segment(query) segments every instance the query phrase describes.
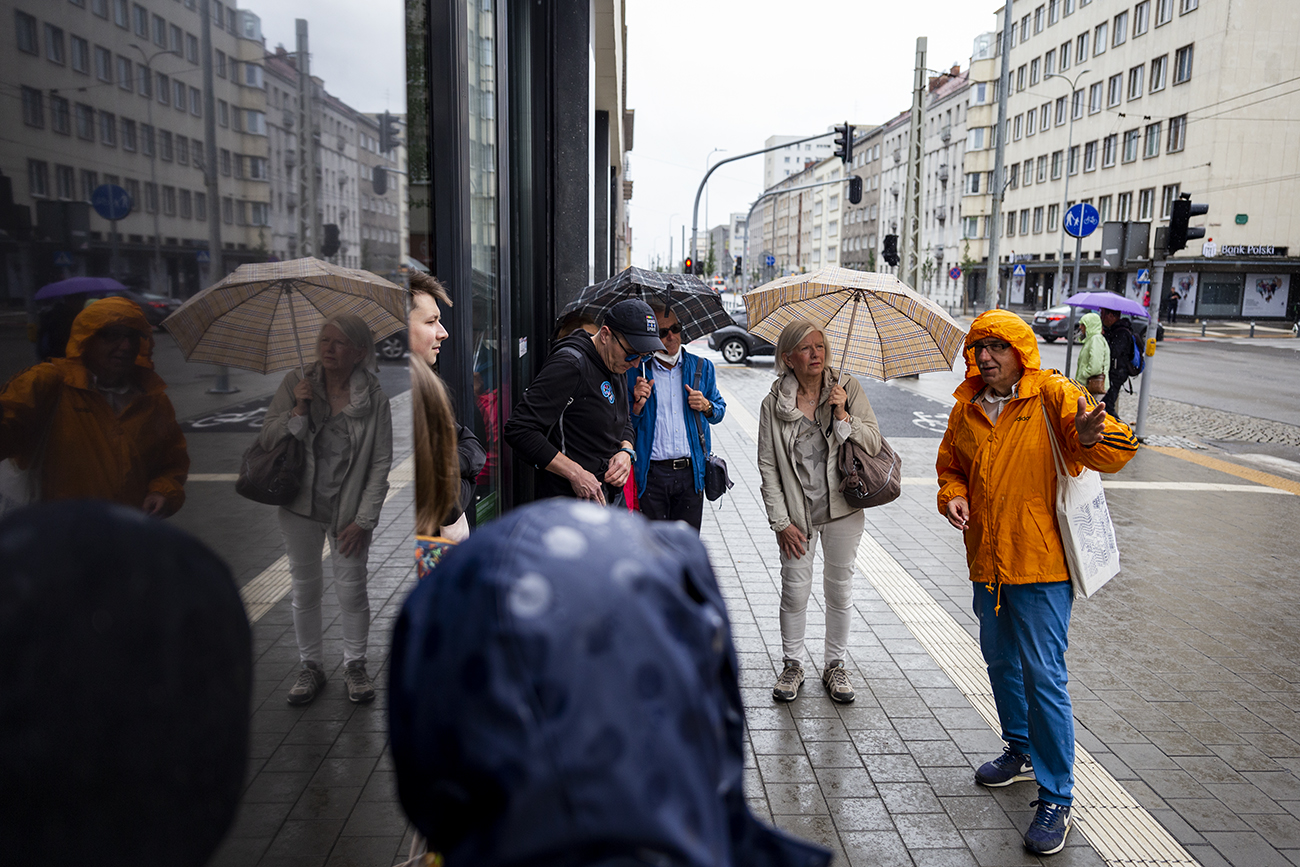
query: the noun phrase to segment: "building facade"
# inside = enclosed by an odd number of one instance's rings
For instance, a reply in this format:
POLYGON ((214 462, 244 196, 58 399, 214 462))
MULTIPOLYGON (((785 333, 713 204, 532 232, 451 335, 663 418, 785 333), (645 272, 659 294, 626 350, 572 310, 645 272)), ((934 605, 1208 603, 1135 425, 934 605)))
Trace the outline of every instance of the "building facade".
MULTIPOLYGON (((1204 227, 1213 246, 1196 241, 1169 261, 1159 296, 1177 284, 1183 297, 1179 311, 1192 316, 1271 318, 1286 316, 1295 305, 1294 276, 1300 268, 1300 217, 1292 204, 1300 190, 1300 148, 1289 122, 1300 116, 1300 94, 1285 85, 1300 75, 1300 60, 1291 48, 1300 36, 1300 16, 1284 4, 1232 4, 1224 0, 1101 0, 1039 4, 1023 0, 1013 5, 1015 24, 1006 149, 1007 184, 1001 245, 1005 264, 1013 254, 1027 273, 1011 277, 1008 295, 1012 306, 1043 307, 1052 297, 1058 263, 1073 266, 1074 243, 1062 232, 1062 214, 1077 201, 1094 205, 1103 221, 1146 222, 1152 243, 1181 193, 1210 208, 1190 224, 1204 227)), ((1104 286, 1140 299, 1145 293, 1137 272, 1152 267, 1150 253, 1124 265, 1104 261, 1100 230, 1081 242, 1081 284, 1093 288, 1104 286)))
MULTIPOLYGON (((793 144, 764 154, 764 190, 769 190, 785 179, 799 173, 810 163, 818 162, 832 155, 833 151, 832 137, 828 135, 825 140, 793 144)), ((768 148, 806 138, 813 134, 802 135, 774 135, 765 140, 764 147, 768 148)))
POLYGON ((357 113, 358 143, 358 213, 360 233, 360 267, 394 280, 400 279, 400 270, 405 264, 402 253, 400 193, 399 174, 402 155, 400 146, 386 152, 380 151, 380 123, 383 116, 357 113), (376 181, 376 169, 383 172, 382 193, 376 181))
POLYGON ((843 222, 843 239, 841 247, 841 263, 844 267, 865 271, 875 271, 878 260, 881 164, 884 127, 877 126, 855 139, 854 154, 850 173, 862 179, 863 193, 861 202, 855 205, 845 200, 843 222))
POLYGON ((962 274, 965 248, 962 237, 961 210, 966 121, 969 108, 969 74, 956 67, 929 80, 923 116, 922 198, 921 219, 922 254, 921 261, 921 285, 917 289, 945 308, 956 310, 964 306, 962 274))
POLYGON ((208 246, 209 219, 220 219, 224 269, 263 257, 270 248, 268 158, 260 24, 256 15, 219 2, 211 3, 219 195, 210 202, 204 179, 205 145, 201 29, 197 0, 90 0, 55 3, 18 0, 0 20, 0 78, 12 85, 14 98, 4 102, 6 137, 0 148, 0 171, 8 179, 12 204, 0 197, 5 236, 1 242, 0 298, 19 306, 36 287, 68 275, 114 273, 131 286, 184 297, 200 289, 200 251, 208 246), (123 187, 134 201, 130 215, 117 222, 118 261, 111 264, 110 224, 89 206, 93 190, 106 183, 123 187))

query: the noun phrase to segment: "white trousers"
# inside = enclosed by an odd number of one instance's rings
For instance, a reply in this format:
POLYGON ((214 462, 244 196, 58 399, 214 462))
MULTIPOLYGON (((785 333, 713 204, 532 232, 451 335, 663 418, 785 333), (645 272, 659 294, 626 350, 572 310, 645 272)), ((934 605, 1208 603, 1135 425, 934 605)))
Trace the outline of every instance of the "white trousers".
POLYGON ((329 535, 334 586, 340 609, 344 643, 344 663, 366 660, 370 612, 366 586, 368 545, 353 557, 345 557, 338 552, 338 542, 326 524, 302 517, 284 508, 278 508, 278 514, 291 571, 293 620, 301 661, 323 666, 321 601, 323 593, 323 543, 329 535))
POLYGON ((844 661, 849 633, 852 602, 852 579, 855 555, 864 529, 864 515, 860 509, 849 515, 812 528, 803 557, 789 559, 781 557, 782 590, 780 608, 780 622, 784 660, 802 663, 807 616, 807 605, 812 586, 814 557, 819 537, 823 544, 825 616, 824 666, 844 661))

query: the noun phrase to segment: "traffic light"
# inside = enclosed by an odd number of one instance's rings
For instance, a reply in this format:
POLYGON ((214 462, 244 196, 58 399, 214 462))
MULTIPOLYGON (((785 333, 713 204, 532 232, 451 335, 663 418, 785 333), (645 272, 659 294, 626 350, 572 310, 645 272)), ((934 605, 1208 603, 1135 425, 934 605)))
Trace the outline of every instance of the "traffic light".
POLYGON ((834 140, 836 148, 834 155, 842 160, 844 164, 851 163, 853 156, 853 141, 854 127, 846 122, 844 125, 835 127, 837 136, 834 140))
POLYGON ((333 257, 338 251, 340 247, 339 228, 336 224, 325 224, 323 227, 323 240, 320 251, 320 255, 325 258, 333 257))
POLYGON ((385 111, 380 118, 380 152, 386 153, 398 147, 399 143, 399 127, 398 118, 385 111))
POLYGON ((734 276, 738 277, 742 275, 742 256, 735 256, 735 263, 733 275, 734 276))
POLYGON ((386 194, 387 190, 387 170, 382 166, 374 166, 372 182, 375 195, 382 196, 386 194))
POLYGON ((704 276, 704 262, 699 260, 695 260, 694 265, 694 269, 693 273, 697 276, 704 276))
POLYGON ((894 234, 886 234, 883 239, 882 257, 889 266, 898 266, 900 259, 897 248, 897 244, 898 236, 894 234))
POLYGON ((1188 241, 1203 238, 1206 232, 1205 227, 1188 227, 1190 217, 1202 215, 1208 213, 1208 204, 1190 202, 1190 194, 1183 193, 1172 203, 1169 229, 1167 235, 1167 254, 1171 255, 1176 252, 1185 248, 1188 241))
POLYGON ((683 273, 688 274, 695 274, 694 264, 694 260, 688 256, 684 261, 683 273))
POLYGON ((848 198, 851 204, 857 205, 862 201, 863 181, 861 177, 855 175, 850 177, 849 182, 849 187, 848 198))

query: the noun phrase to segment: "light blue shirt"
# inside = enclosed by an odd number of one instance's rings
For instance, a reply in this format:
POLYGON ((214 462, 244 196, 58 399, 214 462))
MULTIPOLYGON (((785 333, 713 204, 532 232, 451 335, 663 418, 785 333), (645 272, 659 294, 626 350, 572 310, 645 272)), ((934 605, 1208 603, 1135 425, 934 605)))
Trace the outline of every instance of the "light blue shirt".
POLYGON ((656 358, 649 362, 654 368, 654 388, 657 396, 654 434, 650 460, 667 460, 690 456, 690 445, 686 414, 686 397, 682 376, 683 366, 681 354, 677 364, 670 369, 656 358))

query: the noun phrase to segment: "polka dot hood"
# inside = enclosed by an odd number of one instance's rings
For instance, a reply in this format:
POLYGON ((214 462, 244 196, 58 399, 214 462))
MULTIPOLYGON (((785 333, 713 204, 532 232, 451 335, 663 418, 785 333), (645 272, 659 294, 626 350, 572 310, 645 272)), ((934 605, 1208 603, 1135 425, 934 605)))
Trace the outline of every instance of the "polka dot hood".
POLYGON ((390 670, 390 728, 400 797, 407 814, 449 866, 555 865, 825 866, 830 853, 770 828, 754 819, 743 798, 743 714, 729 620, 704 547, 684 524, 651 523, 639 515, 569 499, 552 499, 521 508, 471 535, 407 598, 394 633, 390 670))

